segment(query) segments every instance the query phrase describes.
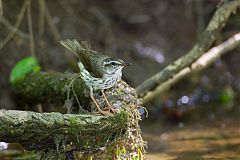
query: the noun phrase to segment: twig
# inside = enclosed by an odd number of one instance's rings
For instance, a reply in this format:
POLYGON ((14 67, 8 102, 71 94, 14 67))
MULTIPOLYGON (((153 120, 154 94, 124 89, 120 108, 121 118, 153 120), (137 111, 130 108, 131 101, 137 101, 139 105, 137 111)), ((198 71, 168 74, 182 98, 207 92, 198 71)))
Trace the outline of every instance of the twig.
POLYGON ((144 103, 148 102, 150 100, 158 95, 164 91, 168 89, 175 83, 181 79, 194 72, 198 72, 202 70, 210 65, 217 59, 224 54, 225 54, 234 49, 240 45, 240 33, 237 33, 226 41, 215 47, 211 48, 208 52, 204 53, 201 57, 191 64, 190 67, 186 67, 181 70, 170 79, 166 81, 159 86, 157 88, 154 92, 150 93, 146 96, 144 98, 144 103))
POLYGON ((39 35, 42 36, 44 32, 45 17, 45 13, 46 15, 45 11, 46 7, 45 9, 46 5, 45 7, 45 0, 38 0, 39 6, 39 35))
POLYGON ((28 34, 24 32, 23 32, 20 30, 14 27, 5 17, 1 16, 0 17, 0 23, 4 25, 8 30, 12 31, 16 30, 15 34, 16 34, 22 38, 27 39, 29 39, 30 38, 28 34))
POLYGON ((0 18, 3 14, 3 9, 2 0, 0 0, 0 18))
POLYGON ((30 36, 30 52, 32 56, 35 56, 35 51, 34 42, 33 31, 32 24, 31 9, 31 2, 29 6, 28 4, 27 15, 28 29, 30 36))
POLYGON ((240 6, 240 0, 234 0, 232 1, 227 1, 222 4, 215 12, 212 18, 198 43, 196 43, 192 49, 184 56, 176 60, 173 64, 169 65, 166 67, 161 71, 145 81, 136 88, 136 90, 139 96, 145 99, 151 91, 155 90, 156 88, 169 80, 185 68, 189 66, 194 62, 208 50, 214 43, 216 41, 219 34, 222 29, 223 29, 231 14, 235 13, 237 8, 240 6))
POLYGON ((14 30, 13 30, 10 32, 8 34, 5 39, 1 42, 0 43, 0 51, 5 45, 6 47, 6 45, 11 39, 17 31, 17 30, 19 27, 21 23, 24 16, 24 14, 30 2, 29 0, 25 0, 23 4, 19 14, 17 18, 16 22, 14 26, 14 30))
POLYGON ((52 17, 50 13, 49 9, 47 5, 45 5, 45 13, 46 19, 51 31, 52 31, 52 33, 57 43, 59 43, 60 39, 61 41, 61 37, 60 33, 59 33, 57 28, 53 22, 52 17))
MULTIPOLYGON (((56 26, 53 21, 50 11, 46 3, 45 6, 45 14, 46 22, 48 25, 51 32, 52 33, 55 40, 58 45, 61 39, 61 36, 56 26)), ((71 55, 66 52, 63 53, 65 54, 63 54, 66 60, 69 64, 75 68, 79 68, 74 64, 76 64, 71 55)))

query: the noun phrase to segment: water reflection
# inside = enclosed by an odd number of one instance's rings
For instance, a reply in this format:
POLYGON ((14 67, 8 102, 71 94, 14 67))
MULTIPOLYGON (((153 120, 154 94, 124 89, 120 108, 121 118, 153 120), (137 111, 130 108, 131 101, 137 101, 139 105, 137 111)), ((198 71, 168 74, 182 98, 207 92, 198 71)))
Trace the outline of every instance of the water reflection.
MULTIPOLYGON (((236 121, 239 122, 240 118, 235 118, 226 120, 216 121, 210 124, 207 121, 198 123, 185 125, 185 122, 180 122, 176 125, 170 125, 172 126, 162 124, 143 124, 143 134, 144 138, 148 141, 148 151, 147 158, 150 160, 189 160, 202 159, 206 160, 219 159, 223 160, 228 159, 240 159, 240 123, 236 123, 236 121), (158 126, 158 131, 156 130, 156 126, 158 126)), ((210 114, 210 118, 214 118, 214 114, 210 114)))

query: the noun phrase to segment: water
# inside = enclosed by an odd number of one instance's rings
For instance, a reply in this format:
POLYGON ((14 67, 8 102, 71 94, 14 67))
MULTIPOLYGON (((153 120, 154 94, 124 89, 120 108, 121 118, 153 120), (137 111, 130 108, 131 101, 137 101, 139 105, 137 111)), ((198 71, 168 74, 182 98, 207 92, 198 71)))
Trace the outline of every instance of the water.
POLYGON ((240 118, 236 117, 232 117, 229 114, 228 117, 224 117, 220 120, 216 119, 212 121, 199 120, 192 123, 185 123, 181 122, 173 124, 164 124, 161 122, 150 123, 148 122, 143 122, 142 126, 143 134, 144 139, 148 141, 147 158, 150 160, 224 160, 233 159, 240 160, 240 118))

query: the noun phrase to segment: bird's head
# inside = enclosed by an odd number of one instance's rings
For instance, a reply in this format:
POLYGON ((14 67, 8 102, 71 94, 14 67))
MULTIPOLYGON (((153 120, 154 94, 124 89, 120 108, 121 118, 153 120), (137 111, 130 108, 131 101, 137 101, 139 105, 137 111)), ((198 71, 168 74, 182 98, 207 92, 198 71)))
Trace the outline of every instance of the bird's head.
POLYGON ((123 67, 128 66, 132 65, 130 64, 132 63, 127 63, 120 59, 114 58, 107 58, 103 60, 103 66, 106 73, 106 74, 110 75, 112 74, 121 73, 123 67))

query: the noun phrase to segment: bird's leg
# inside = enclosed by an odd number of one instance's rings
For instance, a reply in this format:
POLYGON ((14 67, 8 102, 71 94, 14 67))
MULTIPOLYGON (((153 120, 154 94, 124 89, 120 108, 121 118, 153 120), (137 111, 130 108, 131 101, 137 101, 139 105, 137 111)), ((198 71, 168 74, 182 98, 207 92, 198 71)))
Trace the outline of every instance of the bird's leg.
POLYGON ((112 111, 114 113, 116 113, 116 111, 109 102, 104 92, 104 90, 101 90, 101 92, 108 106, 108 109, 112 111))
POLYGON ((95 104, 99 112, 104 115, 110 115, 108 113, 102 110, 101 109, 95 99, 93 94, 93 90, 94 89, 90 88, 90 96, 93 101, 95 104))

